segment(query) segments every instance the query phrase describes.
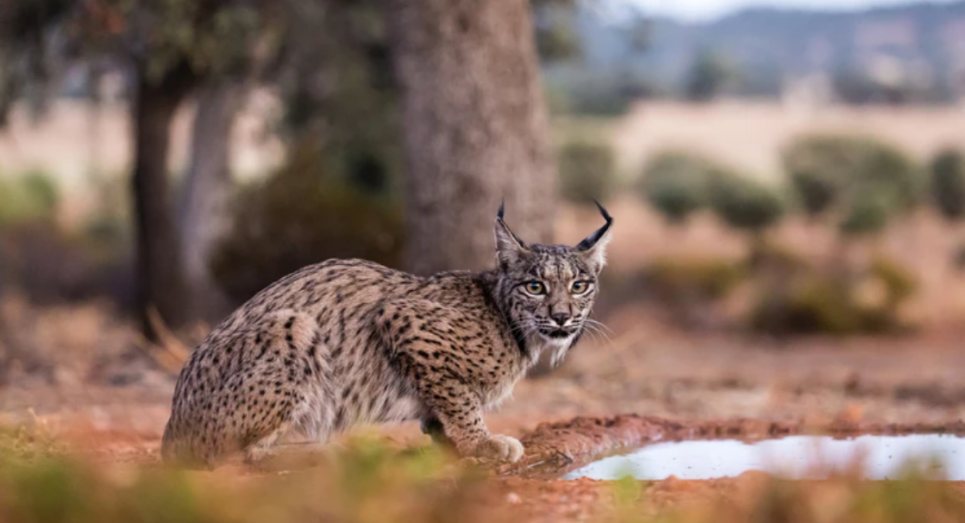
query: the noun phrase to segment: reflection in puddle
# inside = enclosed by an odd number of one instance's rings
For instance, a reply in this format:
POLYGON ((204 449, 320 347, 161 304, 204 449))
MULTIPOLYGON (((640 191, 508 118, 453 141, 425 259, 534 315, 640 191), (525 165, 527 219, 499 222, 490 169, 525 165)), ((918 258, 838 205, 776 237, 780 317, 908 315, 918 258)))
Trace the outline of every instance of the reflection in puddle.
POLYGON ((605 458, 569 473, 564 479, 584 477, 603 480, 613 480, 630 475, 638 479, 656 480, 674 476, 681 479, 705 479, 736 476, 751 470, 759 470, 790 479, 819 479, 834 473, 859 470, 866 479, 898 478, 911 462, 928 477, 965 481, 965 438, 937 435, 910 435, 906 436, 863 436, 851 439, 836 439, 829 437, 801 436, 767 440, 751 444, 730 440, 688 441, 650 445, 628 455, 605 458))

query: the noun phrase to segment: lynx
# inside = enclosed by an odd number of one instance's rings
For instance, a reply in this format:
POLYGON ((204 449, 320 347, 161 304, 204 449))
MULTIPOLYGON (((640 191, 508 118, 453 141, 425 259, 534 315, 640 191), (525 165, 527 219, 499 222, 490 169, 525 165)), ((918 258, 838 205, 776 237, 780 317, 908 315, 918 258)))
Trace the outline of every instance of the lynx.
POLYGON ((219 325, 193 353, 180 374, 162 444, 163 459, 191 466, 214 468, 230 456, 243 452, 245 461, 256 462, 274 454, 280 437, 295 434, 317 443, 356 424, 420 419, 423 431, 454 447, 460 455, 499 461, 518 461, 524 450, 518 439, 489 433, 481 413, 505 400, 521 377, 547 350, 558 363, 583 334, 598 291, 597 281, 603 266, 613 218, 597 203, 606 224, 576 246, 525 244, 506 224, 502 205, 494 222, 496 269, 480 272, 459 271, 419 277, 360 260, 330 260, 299 270, 263 290, 219 325))

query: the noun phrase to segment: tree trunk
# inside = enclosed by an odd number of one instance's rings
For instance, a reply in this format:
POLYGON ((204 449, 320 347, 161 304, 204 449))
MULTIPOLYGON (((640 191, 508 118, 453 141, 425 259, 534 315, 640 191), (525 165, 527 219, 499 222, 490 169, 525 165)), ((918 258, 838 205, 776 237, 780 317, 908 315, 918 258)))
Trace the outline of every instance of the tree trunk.
POLYGON ((132 184, 136 237, 137 306, 143 330, 148 339, 158 339, 149 311, 155 308, 167 326, 180 327, 187 318, 184 299, 184 284, 181 266, 180 248, 169 198, 168 157, 171 123, 178 107, 190 87, 185 72, 173 72, 161 81, 150 81, 142 67, 138 72, 136 97, 132 106, 134 141, 134 165, 132 184))
POLYGON ((547 142, 547 124, 540 83, 529 0, 505 0, 481 2, 474 0, 392 0, 387 19, 396 74, 402 89, 403 118, 407 161, 407 267, 420 274, 453 269, 478 269, 492 266, 494 253, 492 223, 501 200, 505 198, 508 222, 525 242, 547 242, 552 240, 556 186, 552 159, 547 142))
POLYGON ((222 82, 207 84, 200 92, 191 139, 190 162, 179 200, 179 225, 184 274, 187 285, 190 316, 214 322, 227 312, 229 302, 215 283, 209 269, 209 260, 217 242, 230 228, 228 205, 232 182, 230 164, 231 133, 237 112, 243 101, 244 88, 239 85, 222 82))

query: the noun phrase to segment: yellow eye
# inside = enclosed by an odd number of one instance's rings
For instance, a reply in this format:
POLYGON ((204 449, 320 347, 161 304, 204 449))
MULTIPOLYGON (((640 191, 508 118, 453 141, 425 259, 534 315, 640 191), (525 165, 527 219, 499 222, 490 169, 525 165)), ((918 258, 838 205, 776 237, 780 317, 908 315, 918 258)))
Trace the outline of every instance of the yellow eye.
POLYGON ((540 282, 533 281, 524 284, 526 292, 532 295, 540 295, 545 294, 546 290, 544 285, 540 282))
POLYGON ((580 295, 586 293, 589 289, 589 282, 583 281, 577 281, 572 284, 571 289, 571 293, 576 295, 580 295))

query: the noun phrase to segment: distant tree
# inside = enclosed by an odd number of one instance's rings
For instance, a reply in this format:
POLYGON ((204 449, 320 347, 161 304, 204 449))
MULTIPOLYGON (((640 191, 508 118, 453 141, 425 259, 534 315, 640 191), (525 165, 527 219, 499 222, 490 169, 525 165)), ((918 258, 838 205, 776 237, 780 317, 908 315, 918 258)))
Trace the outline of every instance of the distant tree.
POLYGON ((777 191, 759 182, 726 170, 719 170, 712 174, 710 186, 710 207, 722 221, 734 228, 745 231, 754 236, 759 235, 769 228, 777 224, 784 214, 784 204, 777 191))
POLYGON ((834 136, 806 136, 793 141, 781 152, 784 169, 803 209, 807 216, 813 219, 820 217, 841 199, 849 179, 859 167, 862 160, 859 146, 854 145, 853 141, 834 136))
POLYGON ((869 137, 859 136, 809 135, 794 140, 784 151, 782 157, 785 170, 803 208, 810 217, 817 218, 834 208, 842 209, 845 215, 854 211, 870 217, 871 210, 887 203, 892 206, 885 214, 892 216, 915 207, 921 202, 924 188, 921 170, 909 156, 894 146, 869 137), (867 197, 868 193, 876 193, 874 197, 867 197))
POLYGON ((846 104, 859 105, 874 104, 903 105, 935 99, 937 93, 930 93, 929 88, 914 84, 906 80, 895 83, 891 82, 883 82, 856 66, 837 71, 832 78, 832 82, 834 90, 840 100, 846 104))
POLYGON ((188 167, 178 198, 177 221, 186 287, 185 305, 191 308, 189 315, 217 322, 230 308, 230 303, 214 280, 210 263, 217 241, 230 231, 231 222, 228 210, 233 184, 230 162, 231 154, 231 137, 236 115, 244 100, 247 90, 239 83, 210 79, 199 90, 196 113, 192 128, 188 167))
POLYGON ((699 102, 711 101, 723 92, 732 82, 736 77, 736 68, 724 56, 710 51, 702 51, 695 59, 688 76, 685 87, 685 95, 689 100, 699 102))
POLYGON ((497 2, 478 2, 471 0, 392 0, 387 18, 393 61, 401 86, 406 158, 407 245, 406 266, 421 274, 450 269, 475 269, 492 266, 493 243, 491 225, 500 202, 505 197, 507 215, 520 237, 529 242, 551 241, 556 186, 534 38, 531 7, 527 0, 501 0, 497 2))
POLYGON ((131 109, 133 156, 132 187, 136 236, 136 270, 138 285, 138 308, 146 334, 154 336, 149 310, 155 307, 164 321, 176 327, 189 317, 179 237, 172 211, 168 174, 168 156, 171 120, 181 103, 209 78, 232 74, 244 68, 255 52, 262 49, 273 25, 267 22, 272 13, 269 1, 215 0, 200 2, 189 0, 94 0, 80 3, 67 0, 11 0, 0 5, 0 36, 5 46, 5 69, 13 74, 5 79, 9 96, 25 93, 25 86, 48 83, 60 65, 72 62, 109 60, 125 68, 131 79, 132 94, 131 109))
POLYGON ((893 193, 885 188, 871 187, 854 195, 849 201, 839 226, 840 232, 846 237, 851 238, 875 236, 885 229, 894 214, 895 204, 893 193))
POLYGON ((537 51, 541 62, 545 63, 572 59, 580 55, 580 40, 573 23, 574 13, 574 5, 570 2, 558 0, 549 2, 542 0, 533 2, 536 41, 537 51))
POLYGON ((710 208, 722 222, 746 235, 750 244, 748 256, 750 263, 754 264, 764 259, 767 247, 765 233, 778 224, 785 214, 785 204, 778 191, 760 182, 726 169, 717 169, 710 174, 709 195, 710 208))
POLYGON ((677 225, 685 223, 692 214, 708 205, 710 175, 714 168, 709 161, 693 154, 675 151, 668 151, 656 155, 646 166, 638 186, 641 196, 665 218, 670 224, 677 225))
POLYGON ((957 221, 965 217, 965 156, 959 149, 946 149, 938 154, 931 163, 931 184, 932 200, 939 211, 948 221, 957 221))

